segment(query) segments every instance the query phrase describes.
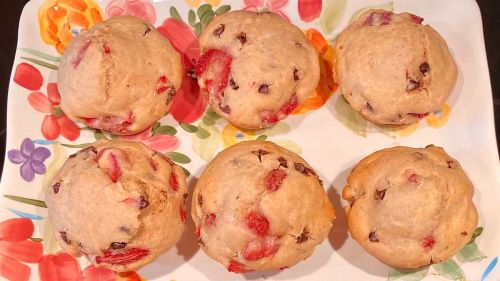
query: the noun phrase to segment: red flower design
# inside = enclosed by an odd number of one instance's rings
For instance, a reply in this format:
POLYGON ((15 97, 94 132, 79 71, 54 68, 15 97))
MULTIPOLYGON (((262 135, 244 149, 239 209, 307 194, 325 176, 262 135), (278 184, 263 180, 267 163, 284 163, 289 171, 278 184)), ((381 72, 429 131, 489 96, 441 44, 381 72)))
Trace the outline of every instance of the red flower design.
POLYGON ((109 17, 119 16, 126 15, 132 15, 140 18, 149 23, 154 24, 156 20, 156 13, 154 8, 150 1, 151 0, 113 0, 106 6, 106 16, 109 17))
POLYGON ((120 139, 131 140, 136 140, 140 141, 150 148, 157 151, 162 152, 175 151, 179 147, 180 143, 177 137, 169 135, 152 135, 151 127, 139 133, 134 135, 123 136, 119 136, 120 139))
POLYGON ((301 19, 302 20, 306 22, 310 22, 319 17, 322 9, 322 0, 299 0, 298 3, 298 9, 299 15, 301 19))
POLYGON ((207 98, 201 93, 196 79, 191 78, 187 73, 194 70, 194 60, 198 57, 200 49, 198 39, 194 34, 190 27, 184 23, 174 19, 168 18, 156 29, 167 38, 168 38, 177 51, 181 53, 182 62, 184 74, 181 86, 176 95, 172 106, 170 112, 175 120, 190 123, 194 122, 202 116, 207 106, 207 98))
POLYGON ((20 281, 29 280, 31 272, 30 268, 21 262, 32 263, 38 263, 43 254, 43 248, 42 243, 28 240, 33 234, 34 230, 34 225, 30 219, 22 218, 16 218, 3 221, 0 225, 0 276, 1 276, 9 280, 20 281))
POLYGON ((33 92, 28 96, 28 100, 35 110, 40 112, 47 113, 42 123, 42 128, 41 128, 43 136, 48 140, 54 140, 58 138, 60 134, 69 140, 72 141, 76 140, 80 135, 80 128, 62 112, 59 106, 60 100, 60 96, 58 92, 56 83, 49 83, 47 86, 47 96, 40 92, 33 92))
POLYGON ((243 0, 244 4, 243 10, 247 10, 259 12, 260 11, 267 10, 278 14, 284 18, 285 19, 289 21, 288 17, 286 15, 282 10, 288 3, 288 0, 243 0))
POLYGON ((34 91, 39 90, 41 87, 43 82, 43 78, 39 70, 33 66, 27 63, 21 63, 17 65, 14 75, 13 80, 19 85, 29 90, 34 91))

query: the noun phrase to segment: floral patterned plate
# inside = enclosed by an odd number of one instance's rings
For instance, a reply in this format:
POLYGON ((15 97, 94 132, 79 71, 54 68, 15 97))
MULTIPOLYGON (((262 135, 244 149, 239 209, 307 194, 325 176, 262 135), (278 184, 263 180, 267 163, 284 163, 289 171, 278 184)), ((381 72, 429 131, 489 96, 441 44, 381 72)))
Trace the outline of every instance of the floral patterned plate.
POLYGON ((178 280, 329 280, 334 278, 338 280, 500 280, 500 271, 496 266, 500 252, 500 223, 497 206, 500 201, 500 170, 494 132, 492 101, 479 9, 473 0, 414 1, 308 0, 153 0, 34 0, 26 5, 20 20, 18 47, 8 95, 8 115, 7 152, 1 185, 0 232, 0 276, 9 280, 178 280), (189 221, 187 229, 178 246, 139 271, 120 274, 91 266, 85 259, 77 259, 61 252, 53 237, 42 194, 48 183, 68 156, 89 143, 102 138, 121 138, 138 140, 170 157, 185 168, 191 189, 204 166, 220 150, 243 140, 268 139, 300 154, 320 172, 329 196, 336 208, 338 218, 328 239, 318 247, 313 256, 290 269, 237 275, 229 272, 203 254, 195 242, 193 223, 189 221), (117 137, 69 120, 59 106, 60 98, 57 88, 56 70, 62 53, 69 41, 83 29, 112 16, 130 14, 140 17, 156 26, 182 54, 185 72, 189 71, 199 51, 198 35, 214 16, 237 9, 275 12, 300 27, 319 52, 321 65, 321 80, 315 92, 290 117, 271 128, 260 130, 242 130, 230 125, 209 109, 195 82, 186 75, 170 113, 154 126, 135 136, 117 137), (476 187, 474 199, 480 213, 480 227, 476 231, 473 240, 451 259, 416 270, 402 270, 388 267, 365 252, 348 235, 339 195, 352 166, 363 157, 376 150, 396 145, 423 146, 431 143, 445 147, 448 152, 460 161, 476 187), (451 97, 441 109, 428 115, 418 124, 399 128, 378 126, 366 121, 353 111, 338 92, 332 77, 333 41, 342 29, 370 6, 398 12, 407 11, 421 16, 445 37, 459 66, 459 80, 451 97))

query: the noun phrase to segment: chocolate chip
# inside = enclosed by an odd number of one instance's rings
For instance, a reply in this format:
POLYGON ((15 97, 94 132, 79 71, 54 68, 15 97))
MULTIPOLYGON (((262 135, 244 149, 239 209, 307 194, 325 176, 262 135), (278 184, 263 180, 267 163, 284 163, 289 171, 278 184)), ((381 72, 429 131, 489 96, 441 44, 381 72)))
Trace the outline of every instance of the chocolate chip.
POLYGON ((122 249, 126 247, 127 245, 127 243, 123 242, 113 242, 110 244, 110 248, 115 250, 120 249, 122 249))
POLYGON ((293 72, 293 76, 295 81, 299 80, 298 71, 299 70, 295 68, 293 72))
POLYGON ((376 190, 374 194, 374 200, 383 200, 385 196, 386 190, 386 189, 382 190, 376 190))
POLYGON ((144 196, 140 196, 140 198, 139 209, 143 209, 149 206, 149 201, 144 198, 144 196))
POLYGON ((246 33, 242 33, 244 32, 241 33, 236 37, 240 42, 242 45, 246 43, 247 39, 246 38, 246 33))
POLYGON ((54 192, 54 193, 58 193, 60 188, 60 182, 55 183, 52 187, 54 192))
POLYGON ((259 160, 259 162, 262 162, 262 158, 260 158, 264 155, 269 154, 269 152, 261 149, 259 149, 255 151, 252 151, 253 154, 257 155, 257 156, 259 160))
POLYGON ((450 160, 445 161, 447 162, 447 167, 450 168, 455 168, 456 165, 454 161, 450 160))
POLYGON ((298 42, 297 43, 296 41, 295 46, 299 46, 302 47, 302 44, 298 42))
POLYGON ((268 88, 269 88, 267 84, 262 84, 261 86, 260 84, 259 90, 258 88, 259 93, 266 94, 268 93, 268 88))
POLYGON ((305 175, 307 175, 311 174, 316 175, 316 173, 311 169, 305 166, 301 163, 294 162, 294 166, 295 170, 305 175))
POLYGON ((129 228, 125 226, 121 226, 119 229, 120 231, 128 234, 130 233, 130 229, 129 228))
POLYGON ((369 236, 368 236, 370 241, 373 242, 379 242, 379 240, 376 235, 375 231, 371 231, 373 232, 370 232, 369 236))
POLYGON ((188 193, 184 193, 183 196, 184 203, 186 203, 188 197, 188 193))
POLYGON ((148 26, 147 25, 145 32, 144 30, 143 36, 146 36, 150 31, 151 33, 151 28, 148 26))
POLYGON ((373 108, 371 104, 367 102, 366 105, 367 109, 372 112, 373 112, 373 108))
POLYGON ((219 103, 219 107, 221 111, 227 114, 230 114, 231 111, 229 106, 227 105, 223 106, 220 104, 219 103))
POLYGON ((464 231, 462 232, 461 233, 462 236, 467 236, 468 234, 468 232, 466 231, 464 231))
POLYGON ((280 166, 285 167, 283 168, 288 168, 287 161, 284 157, 279 157, 278 160, 280 164, 280 166))
POLYGON ((67 234, 65 231, 59 231, 60 235, 62 239, 66 244, 70 244, 72 242, 68 239, 67 234))
POLYGON ((420 72, 425 75, 429 70, 430 68, 428 63, 426 62, 425 62, 421 64, 419 68, 420 72))
POLYGON ((309 233, 304 227, 304 229, 300 236, 298 238, 297 236, 296 243, 299 244, 305 242, 309 239, 309 233))
POLYGON ((187 70, 187 76, 193 80, 197 80, 197 76, 194 68, 191 68, 187 70))
POLYGON ((420 82, 415 80, 410 79, 407 85, 406 91, 408 91, 406 92, 412 91, 418 88, 420 84, 420 82))
POLYGON ((203 198, 201 192, 198 196, 198 203, 200 207, 203 207, 203 198))
POLYGON ((205 246, 205 244, 202 239, 201 237, 197 239, 197 243, 201 246, 205 246))
POLYGON ((214 36, 218 36, 218 37, 224 32, 225 26, 224 24, 220 24, 219 26, 213 33, 214 36))
POLYGON ((230 78, 230 85, 233 90, 238 90, 239 88, 239 87, 235 82, 233 78, 230 78))
POLYGON ((305 174, 305 166, 301 163, 294 162, 294 166, 295 170, 301 173, 305 174))

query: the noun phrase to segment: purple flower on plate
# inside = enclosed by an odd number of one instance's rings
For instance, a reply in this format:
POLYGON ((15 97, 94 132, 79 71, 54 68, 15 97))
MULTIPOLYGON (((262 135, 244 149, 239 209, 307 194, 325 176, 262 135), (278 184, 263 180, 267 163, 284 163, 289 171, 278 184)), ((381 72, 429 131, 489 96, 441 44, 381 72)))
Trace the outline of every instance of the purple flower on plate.
POLYGON ((35 173, 41 175, 46 172, 46 168, 43 162, 51 155, 50 151, 46 148, 40 147, 35 148, 33 141, 29 138, 25 138, 21 145, 20 150, 12 149, 8 151, 8 158, 12 163, 17 164, 21 164, 20 169, 20 175, 25 181, 30 182, 34 179, 35 173))

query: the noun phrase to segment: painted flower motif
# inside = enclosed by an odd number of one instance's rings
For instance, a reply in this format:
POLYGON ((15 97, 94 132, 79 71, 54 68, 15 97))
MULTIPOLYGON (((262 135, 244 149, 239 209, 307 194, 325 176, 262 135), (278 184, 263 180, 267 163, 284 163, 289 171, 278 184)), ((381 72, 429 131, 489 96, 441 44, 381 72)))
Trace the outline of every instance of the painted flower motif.
POLYGON ((156 21, 156 12, 150 0, 113 0, 107 5, 105 13, 108 18, 116 16, 129 15, 135 16, 140 18, 149 23, 154 24, 156 21))
POLYGON ((16 69, 13 77, 13 81, 19 85, 29 90, 34 91, 39 90, 43 83, 43 78, 39 70, 33 66, 27 63, 21 63, 16 66, 16 69))
POLYGON ((139 133, 134 135, 123 136, 119 136, 120 139, 129 140, 135 140, 140 141, 150 148, 157 151, 161 152, 165 152, 174 151, 178 148, 180 144, 179 140, 176 136, 159 134, 160 135, 153 135, 151 127, 139 133))
MULTIPOLYGON (((191 7, 198 7, 201 3, 203 1, 199 0, 185 0, 187 4, 191 7)), ((210 6, 215 7, 219 5, 221 1, 222 0, 205 0, 206 3, 212 5, 210 6)))
POLYGON ((65 280, 80 281, 141 281, 140 276, 135 272, 117 273, 111 270, 103 268, 97 268, 92 265, 88 266, 82 271, 80 264, 76 258, 64 252, 60 252, 56 254, 43 256, 39 264, 39 276, 41 281, 65 280))
POLYGON ((60 105, 60 96, 58 92, 56 83, 49 83, 47 86, 47 96, 39 92, 32 92, 28 97, 29 102, 35 110, 47 114, 43 120, 41 130, 44 137, 48 140, 54 140, 58 138, 60 134, 70 141, 76 140, 80 135, 80 128, 61 111, 60 105))
POLYGON ((298 12, 300 17, 302 21, 306 22, 310 22, 319 17, 322 10, 322 0, 298 0, 298 12))
POLYGON ((181 122, 192 123, 199 119, 203 114, 207 106, 207 98, 201 92, 196 79, 187 74, 194 70, 194 60, 198 57, 200 49, 198 39, 193 32, 191 28, 184 23, 172 18, 168 18, 156 29, 170 41, 176 50, 180 52, 183 68, 183 78, 181 86, 176 95, 171 108, 170 113, 174 119, 181 122))
POLYGON ((49 150, 43 147, 37 147, 36 149, 32 140, 26 137, 23 141, 19 150, 15 149, 8 150, 8 158, 12 163, 17 164, 21 164, 20 169, 20 175, 25 181, 30 182, 34 179, 35 173, 40 175, 45 174, 46 168, 44 162, 51 154, 49 150))
POLYGON ((318 52, 320 65, 320 79, 318 85, 315 90, 314 93, 301 104, 300 104, 292 114, 302 114, 308 112, 308 111, 317 109, 323 106, 336 90, 338 86, 335 82, 333 76, 333 66, 332 62, 334 59, 334 50, 327 40, 323 36, 320 32, 312 28, 304 31, 305 35, 318 52))
POLYGON ((26 281, 30 279, 31 271, 29 266, 23 263, 38 263, 42 257, 43 253, 43 247, 42 243, 28 240, 33 234, 34 230, 34 226, 32 221, 26 218, 16 218, 7 220, 0 223, 0 275, 8 280, 13 280, 26 281))
POLYGON ((258 12, 265 11, 270 11, 278 14, 284 18, 285 19, 289 21, 289 19, 287 15, 281 10, 288 4, 288 0, 243 0, 245 6, 241 10, 246 10, 258 12))
POLYGON ((87 29, 94 24, 102 21, 102 13, 98 4, 93 0, 45 0, 39 9, 38 14, 40 35, 45 43, 55 46, 57 52, 61 54, 69 42, 83 29, 87 29))

